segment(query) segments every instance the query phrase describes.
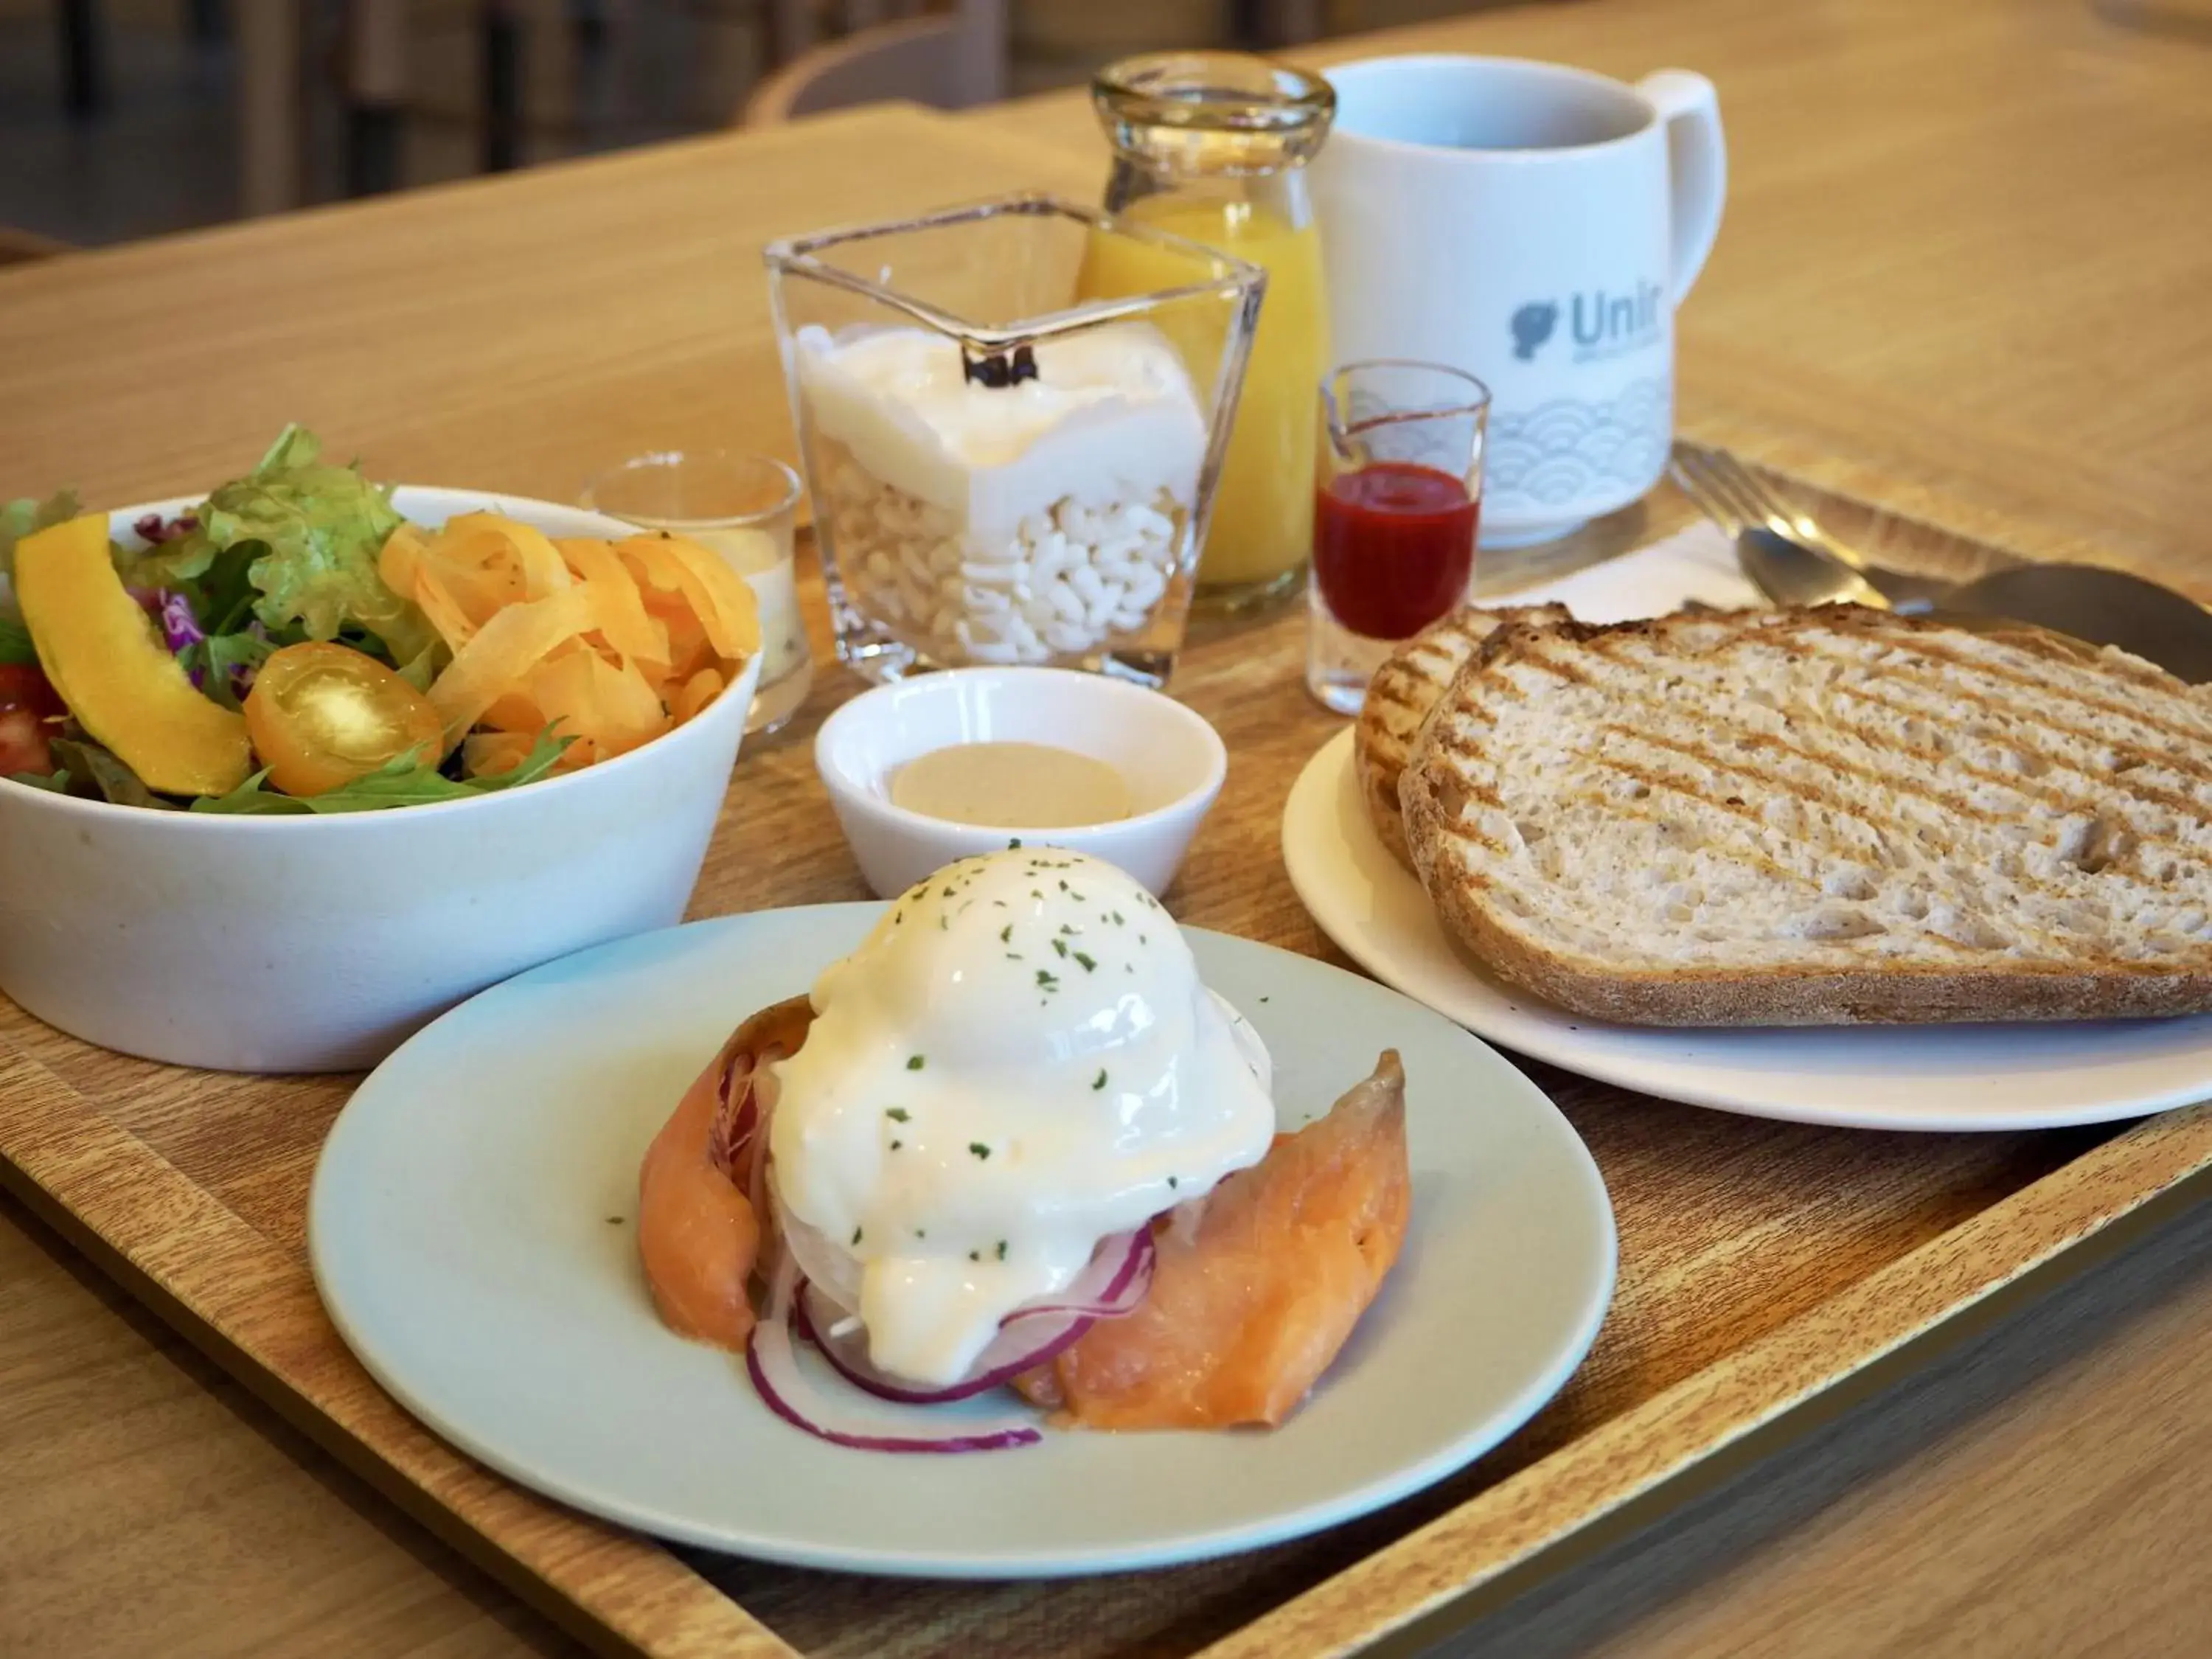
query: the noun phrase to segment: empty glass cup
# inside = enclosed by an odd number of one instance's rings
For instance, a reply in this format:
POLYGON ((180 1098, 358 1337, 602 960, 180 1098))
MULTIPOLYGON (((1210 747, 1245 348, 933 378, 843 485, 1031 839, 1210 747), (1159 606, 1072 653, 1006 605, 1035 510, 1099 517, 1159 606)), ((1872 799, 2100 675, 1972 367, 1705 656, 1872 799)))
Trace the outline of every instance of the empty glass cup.
POLYGON ((757 599, 762 636, 763 669, 745 730, 750 734, 774 730, 787 720, 806 696, 811 682, 811 657, 797 598, 793 551, 793 517, 801 483, 790 468, 769 457, 707 450, 655 452, 628 459, 592 482, 583 496, 583 506, 648 530, 667 531, 717 552, 749 583, 757 599))

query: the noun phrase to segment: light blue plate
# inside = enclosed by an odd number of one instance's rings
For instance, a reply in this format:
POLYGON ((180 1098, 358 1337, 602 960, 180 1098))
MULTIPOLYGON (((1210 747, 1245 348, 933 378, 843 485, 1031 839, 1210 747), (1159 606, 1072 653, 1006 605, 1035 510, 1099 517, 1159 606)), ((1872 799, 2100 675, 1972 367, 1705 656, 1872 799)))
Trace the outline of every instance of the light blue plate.
POLYGON ((310 1197, 310 1256, 322 1297, 340 1333, 377 1379, 434 1431, 517 1482, 597 1515, 677 1540, 805 1566, 918 1576, 1024 1578, 1156 1566, 1262 1546, 1342 1522, 1438 1480, 1512 1433, 1561 1386, 1589 1348, 1610 1296, 1616 1258, 1613 1215, 1596 1167, 1567 1122, 1534 1085, 1482 1042, 1392 991, 1313 960, 1224 935, 1188 929, 1204 978, 1251 1018, 1274 1054, 1278 1109, 1285 1127, 1309 1121, 1395 1046, 1405 1061, 1414 1199, 1410 1237, 1385 1290, 1303 1410, 1274 1432, 1054 1433, 1030 1449, 957 1455, 897 1455, 836 1449, 773 1418, 731 1356, 675 1338, 656 1319, 634 1253, 636 1176, 643 1151, 685 1088, 740 1018, 796 992, 860 940, 884 907, 849 904, 764 912, 688 926, 585 951, 486 991, 419 1033, 375 1070, 341 1115, 323 1152, 310 1197))

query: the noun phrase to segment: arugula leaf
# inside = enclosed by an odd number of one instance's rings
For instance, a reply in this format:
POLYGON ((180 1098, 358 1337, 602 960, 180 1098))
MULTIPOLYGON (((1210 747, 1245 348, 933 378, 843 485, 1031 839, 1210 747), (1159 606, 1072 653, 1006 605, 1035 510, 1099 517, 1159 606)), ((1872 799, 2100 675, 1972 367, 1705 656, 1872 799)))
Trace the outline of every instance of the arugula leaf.
POLYGON ((0 608, 0 665, 35 664, 38 660, 34 647, 27 625, 21 619, 3 608, 0 608))
POLYGON ((416 750, 394 759, 380 769, 319 795, 306 798, 286 795, 267 787, 265 768, 228 795, 194 800, 191 811, 234 815, 290 815, 372 811, 469 799, 536 781, 550 771, 574 738, 553 736, 549 728, 515 769, 483 778, 459 781, 446 776, 416 750))
POLYGON ((237 710, 243 707, 237 671, 258 670, 278 647, 278 644, 258 632, 213 634, 177 653, 177 659, 204 693, 223 708, 237 710))
POLYGON ((250 597, 252 615, 275 635, 293 631, 314 640, 331 640, 349 628, 373 635, 392 662, 410 662, 436 645, 438 639, 418 608, 386 586, 377 572, 377 557, 391 532, 403 521, 386 490, 368 482, 356 467, 325 464, 313 434, 289 425, 248 477, 220 486, 197 511, 198 528, 134 562, 128 579, 139 586, 180 587, 191 594, 203 626, 210 632, 236 633, 246 624, 243 605, 250 597))
POLYGON ((113 804, 161 810, 178 810, 178 802, 153 793, 128 765, 105 747, 81 735, 50 738, 49 748, 59 775, 68 780, 64 792, 88 799, 104 799, 113 804))

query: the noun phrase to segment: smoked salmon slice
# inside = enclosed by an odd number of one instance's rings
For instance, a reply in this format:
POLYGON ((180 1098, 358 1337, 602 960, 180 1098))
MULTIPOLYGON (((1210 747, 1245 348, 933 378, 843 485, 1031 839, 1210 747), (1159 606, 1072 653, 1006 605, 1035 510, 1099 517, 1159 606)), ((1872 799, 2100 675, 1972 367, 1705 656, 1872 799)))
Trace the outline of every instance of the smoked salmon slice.
POLYGON ((682 1336, 742 1351, 756 1321, 747 1287, 761 1247, 761 1224, 749 1195, 759 1137, 753 1132, 761 1116, 754 1097, 764 1063, 796 1053, 813 1018, 810 1002, 802 995, 763 1011, 741 1025, 694 1082, 648 1149, 641 1170, 637 1243, 653 1302, 663 1321, 682 1336))
POLYGON ((1296 1408, 1340 1351, 1401 1252, 1409 1218, 1411 1184, 1404 1121, 1404 1073, 1395 1051, 1384 1051, 1373 1074, 1342 1097, 1328 1115, 1294 1133, 1278 1135, 1261 1163, 1226 1177, 1207 1198, 1155 1223, 1156 1264, 1149 1294, 1130 1315, 1098 1322, 1048 1364, 1018 1376, 1013 1386, 1033 1403, 1055 1411, 1055 1423, 1112 1431, 1279 1425, 1296 1408))

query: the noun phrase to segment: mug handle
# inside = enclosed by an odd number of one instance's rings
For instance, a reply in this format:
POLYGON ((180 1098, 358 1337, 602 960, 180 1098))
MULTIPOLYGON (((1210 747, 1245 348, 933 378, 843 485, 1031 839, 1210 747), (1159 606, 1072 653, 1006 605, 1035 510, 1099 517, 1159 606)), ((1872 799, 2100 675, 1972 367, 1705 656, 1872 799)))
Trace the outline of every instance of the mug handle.
POLYGON ((1668 146, 1672 235, 1672 302, 1679 307, 1696 281, 1708 257, 1719 227, 1726 191, 1727 155, 1715 88, 1706 77, 1690 71, 1669 69, 1653 72, 1637 83, 1637 91, 1652 105, 1666 125, 1668 146))

